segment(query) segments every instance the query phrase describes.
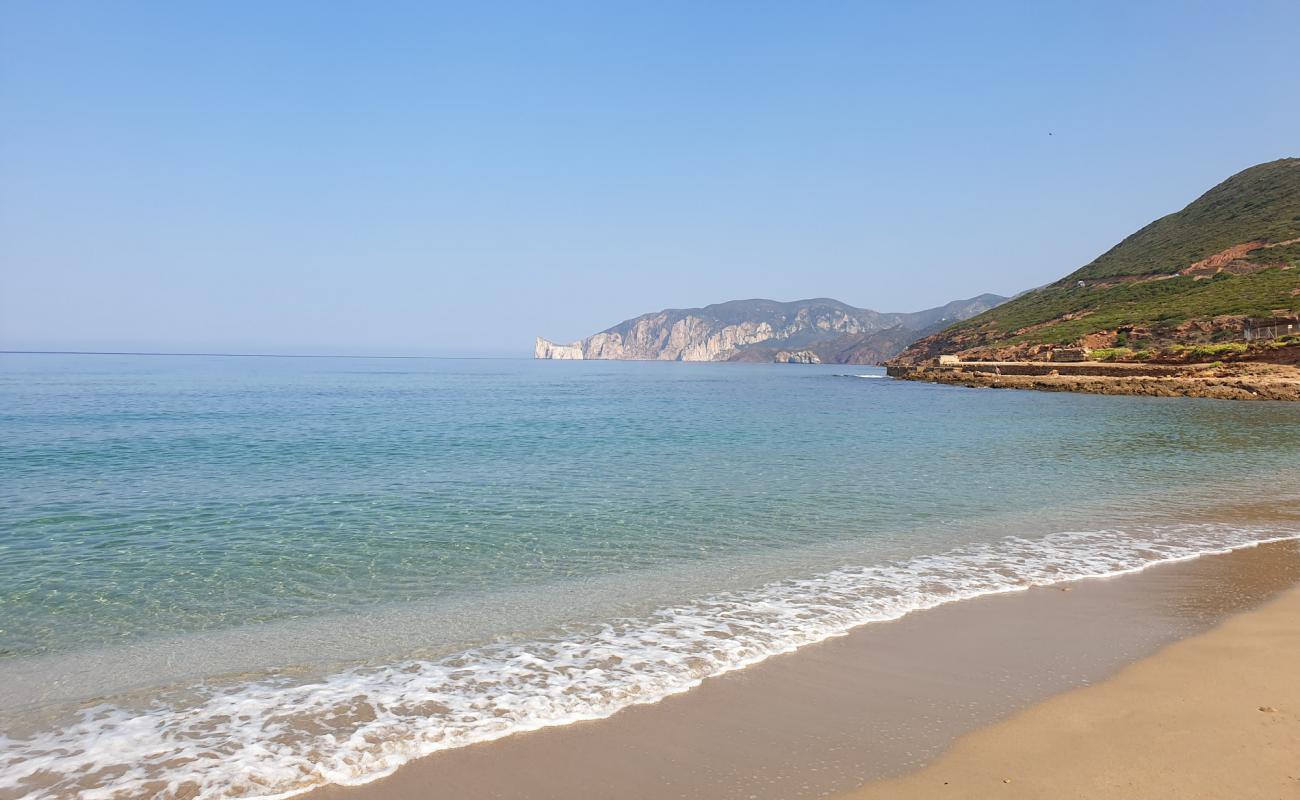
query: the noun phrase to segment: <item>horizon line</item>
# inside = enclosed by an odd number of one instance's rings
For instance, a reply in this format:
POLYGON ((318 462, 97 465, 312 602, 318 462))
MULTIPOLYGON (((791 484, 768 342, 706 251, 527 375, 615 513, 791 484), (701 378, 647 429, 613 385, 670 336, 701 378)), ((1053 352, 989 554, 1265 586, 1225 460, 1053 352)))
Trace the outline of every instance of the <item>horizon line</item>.
POLYGON ((513 360, 531 358, 523 356, 443 356, 421 355, 378 355, 330 354, 253 353, 203 352, 120 351, 51 350, 0 350, 0 355, 17 354, 66 355, 125 355, 148 356, 185 356, 263 358, 356 358, 379 359, 432 359, 455 360, 513 360))

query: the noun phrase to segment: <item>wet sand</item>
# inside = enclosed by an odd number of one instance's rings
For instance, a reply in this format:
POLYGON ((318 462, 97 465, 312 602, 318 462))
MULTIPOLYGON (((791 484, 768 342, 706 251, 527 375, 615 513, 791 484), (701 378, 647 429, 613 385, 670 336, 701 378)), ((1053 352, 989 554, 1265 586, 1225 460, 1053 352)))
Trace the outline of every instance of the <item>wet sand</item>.
MULTIPOLYGON (((999 722, 1053 696, 1100 681, 1172 643, 1214 628, 1236 613, 1260 607, 1300 583, 1300 543, 1287 542, 1155 567, 1139 574, 986 597, 916 613, 898 621, 864 626, 844 636, 710 680, 696 689, 652 705, 629 708, 608 719, 514 735, 498 741, 447 751, 410 763, 386 778, 358 787, 328 787, 306 795, 323 800, 402 798, 575 798, 758 800, 822 797, 853 791, 872 781, 904 775, 936 760, 963 735, 999 722)), ((937 797, 930 771, 922 771, 914 795, 881 793, 863 796, 937 797)), ((961 797, 988 796, 988 786, 980 785, 961 797)))
POLYGON ((1221 798, 1300 798, 1300 590, 1293 589, 1263 608, 1232 618, 1207 633, 1174 644, 1100 684, 1055 697, 1001 723, 966 736, 932 766, 904 778, 878 782, 844 796, 841 800, 906 800, 927 798, 1179 798, 1183 800, 1221 798))

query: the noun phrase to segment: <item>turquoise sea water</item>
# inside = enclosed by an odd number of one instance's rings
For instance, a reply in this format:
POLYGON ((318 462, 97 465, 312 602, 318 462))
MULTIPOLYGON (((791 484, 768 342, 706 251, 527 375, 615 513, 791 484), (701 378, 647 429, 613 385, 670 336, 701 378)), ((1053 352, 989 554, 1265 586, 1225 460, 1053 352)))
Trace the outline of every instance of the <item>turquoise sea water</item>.
POLYGON ((969 390, 889 380, 871 367, 470 360, 3 355, 0 359, 0 717, 0 796, 275 796, 323 782, 366 781, 418 755, 537 727, 597 716, 692 687, 699 680, 862 624, 953 599, 1073 577, 1136 569, 1162 560, 1300 534, 1294 521, 1258 522, 1224 506, 1262 501, 1288 507, 1300 497, 1300 405, 969 390))

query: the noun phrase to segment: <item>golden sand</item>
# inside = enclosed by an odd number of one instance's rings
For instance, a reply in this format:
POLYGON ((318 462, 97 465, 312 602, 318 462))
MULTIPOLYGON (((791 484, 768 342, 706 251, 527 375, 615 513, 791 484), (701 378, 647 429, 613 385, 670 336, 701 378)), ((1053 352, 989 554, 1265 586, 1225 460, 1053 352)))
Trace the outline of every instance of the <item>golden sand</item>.
POLYGON ((1207 633, 1171 645, 1154 655, 1130 665, 1107 681, 1057 696, 993 726, 968 734, 931 766, 901 778, 872 783, 842 800, 907 800, 914 798, 1157 798, 1245 800, 1249 798, 1300 799, 1300 590, 1293 590, 1264 607, 1233 618, 1207 633))

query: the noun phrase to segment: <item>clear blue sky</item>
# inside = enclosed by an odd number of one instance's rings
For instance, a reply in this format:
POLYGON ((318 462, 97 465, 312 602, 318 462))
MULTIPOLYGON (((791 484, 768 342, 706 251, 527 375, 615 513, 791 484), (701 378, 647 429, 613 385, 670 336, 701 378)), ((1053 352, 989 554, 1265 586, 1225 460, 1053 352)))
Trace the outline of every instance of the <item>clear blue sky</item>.
POLYGON ((1150 219, 1177 209, 1226 176, 1258 162, 1300 154, 1299 2, 1221 3, 520 2, 3 2, 0 11, 0 348, 140 349, 425 354, 527 354, 534 334, 569 341, 641 312, 748 297, 830 297, 881 310, 913 310, 988 291, 1007 294, 1052 280, 1089 260, 1150 219))

